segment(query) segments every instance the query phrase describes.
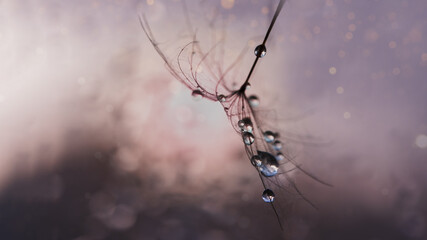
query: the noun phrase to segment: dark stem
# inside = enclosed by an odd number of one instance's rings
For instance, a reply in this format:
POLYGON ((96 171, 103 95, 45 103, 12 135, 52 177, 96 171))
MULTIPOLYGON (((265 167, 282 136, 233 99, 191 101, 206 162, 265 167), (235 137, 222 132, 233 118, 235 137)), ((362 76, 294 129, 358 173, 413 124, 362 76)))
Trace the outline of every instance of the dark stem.
MULTIPOLYGON (((280 0, 280 1, 276 9, 275 13, 268 29, 265 36, 263 41, 262 44, 262 45, 266 46, 265 45, 272 29, 275 23, 277 18, 281 11, 286 0, 280 0)), ((259 58, 259 56, 256 56, 256 58, 246 79, 239 91, 244 92, 246 84, 248 83, 250 78, 257 63, 259 58)))

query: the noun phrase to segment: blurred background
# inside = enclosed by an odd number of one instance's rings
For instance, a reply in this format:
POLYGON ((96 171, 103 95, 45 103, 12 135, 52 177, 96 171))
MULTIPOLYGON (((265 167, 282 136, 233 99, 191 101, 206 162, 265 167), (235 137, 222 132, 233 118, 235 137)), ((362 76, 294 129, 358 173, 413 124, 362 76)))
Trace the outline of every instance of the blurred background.
MULTIPOLYGON (((188 36, 186 19, 180 0, 108 0, 102 1, 0 0, 0 239, 70 239, 81 240, 104 239, 353 239, 427 239, 427 41, 427 3, 422 0, 287 0, 267 44, 267 54, 257 66, 250 90, 261 98, 260 113, 263 124, 281 130, 282 136, 298 136, 304 143, 290 142, 300 164, 333 187, 324 186, 300 173, 294 173, 296 182, 307 198, 316 204, 318 211, 297 197, 276 200, 286 231, 281 231, 273 211, 261 199, 262 186, 259 177, 248 161, 239 135, 234 132, 220 104, 206 101, 194 101, 189 90, 171 76, 139 25, 138 15, 144 13, 155 36, 168 55, 182 47, 178 42, 188 36)), ((190 19, 202 44, 215 29, 227 32, 224 50, 234 56, 247 46, 248 51, 234 80, 237 84, 243 82, 253 57, 252 49, 265 32, 278 1, 244 0, 189 1, 187 5, 190 19)))

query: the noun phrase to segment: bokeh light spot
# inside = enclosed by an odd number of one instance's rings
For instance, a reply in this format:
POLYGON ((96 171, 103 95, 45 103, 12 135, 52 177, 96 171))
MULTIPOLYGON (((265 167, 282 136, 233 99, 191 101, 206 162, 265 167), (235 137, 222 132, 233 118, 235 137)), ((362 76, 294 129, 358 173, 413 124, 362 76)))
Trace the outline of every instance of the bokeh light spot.
POLYGON ((233 8, 234 4, 234 0, 221 0, 221 6, 225 9, 229 9, 233 8))
POLYGON ((350 119, 351 117, 351 116, 350 112, 345 112, 343 115, 344 119, 350 119))
POLYGON ((415 142, 416 145, 420 148, 427 148, 427 136, 423 134, 421 134, 417 136, 415 142))

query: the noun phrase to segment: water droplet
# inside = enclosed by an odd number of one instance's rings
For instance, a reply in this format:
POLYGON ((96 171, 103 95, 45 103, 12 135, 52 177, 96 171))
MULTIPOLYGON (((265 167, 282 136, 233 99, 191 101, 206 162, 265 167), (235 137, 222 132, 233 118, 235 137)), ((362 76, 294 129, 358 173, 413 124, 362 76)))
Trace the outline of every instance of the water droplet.
POLYGON ((279 140, 276 140, 275 142, 274 140, 273 147, 276 151, 280 151, 278 150, 282 149, 282 144, 279 140))
POLYGON ((260 103, 260 102, 259 98, 255 95, 252 95, 248 97, 249 104, 253 107, 257 107, 260 103))
POLYGON ((197 89, 193 91, 192 94, 193 99, 197 101, 202 99, 203 97, 203 93, 198 89, 197 89))
POLYGON ((255 48, 254 53, 256 56, 261 58, 265 56, 266 54, 266 49, 265 45, 261 44, 262 45, 259 45, 255 48))
POLYGON ((262 199, 267 203, 270 203, 274 201, 275 195, 273 191, 269 189, 265 189, 262 195, 262 199))
POLYGON ((257 155, 253 155, 251 159, 251 162, 253 166, 257 167, 261 166, 262 162, 261 158, 257 155))
POLYGON ((243 140, 246 145, 251 145, 255 140, 255 139, 252 133, 248 132, 244 132, 242 135, 243 140))
POLYGON ((277 162, 278 161, 283 161, 285 158, 285 156, 280 152, 279 151, 276 155, 277 162))
POLYGON ((245 88, 245 90, 249 90, 251 88, 251 84, 250 83, 246 83, 245 88))
POLYGON ((219 102, 225 102, 226 98, 225 96, 221 94, 220 96, 219 94, 217 98, 219 102))
POLYGON ((252 132, 253 130, 253 125, 250 119, 251 118, 245 117, 247 118, 244 118, 238 121, 238 125, 242 132, 252 132))
POLYGON ((276 175, 278 171, 279 165, 275 157, 271 154, 267 152, 259 151, 257 151, 257 154, 261 160, 261 164, 258 167, 258 169, 261 173, 263 175, 266 177, 271 177, 276 175))
POLYGON ((274 141, 275 139, 275 134, 271 131, 265 131, 264 134, 264 138, 267 143, 270 143, 274 141))

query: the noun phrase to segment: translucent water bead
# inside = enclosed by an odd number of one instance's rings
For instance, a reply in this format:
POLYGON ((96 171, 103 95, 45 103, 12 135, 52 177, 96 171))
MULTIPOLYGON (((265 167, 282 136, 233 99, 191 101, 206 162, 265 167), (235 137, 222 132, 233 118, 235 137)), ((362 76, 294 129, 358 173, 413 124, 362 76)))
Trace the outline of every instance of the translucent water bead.
POLYGON ((226 97, 225 96, 221 94, 220 96, 219 94, 217 98, 219 102, 225 102, 226 101, 226 97))
POLYGON ((245 117, 247 118, 244 118, 238 121, 238 126, 242 132, 252 132, 253 130, 253 125, 250 119, 250 118, 245 117))
POLYGON ((278 150, 282 149, 282 144, 279 140, 276 140, 275 142, 274 140, 273 147, 276 151, 280 151, 278 150))
POLYGON ((197 101, 202 99, 203 97, 203 93, 198 89, 197 89, 193 91, 192 94, 193 99, 197 101))
POLYGON ((259 45, 255 48, 254 53, 256 56, 261 58, 265 56, 266 54, 266 49, 265 45, 261 44, 262 45, 259 45))
POLYGON ((257 151, 257 155, 260 159, 260 163, 258 163, 257 167, 261 174, 266 177, 270 177, 274 176, 278 173, 279 165, 278 161, 277 160, 273 155, 267 152, 261 151, 257 151))
POLYGON ((273 191, 269 189, 265 189, 262 195, 262 199, 267 203, 270 203, 274 201, 275 195, 273 191))
POLYGON ((249 90, 251 88, 251 84, 250 83, 246 83, 245 88, 245 90, 249 90))
POLYGON ((251 145, 255 140, 254 135, 252 133, 248 132, 244 132, 242 135, 243 141, 245 144, 246 145, 251 145))
POLYGON ((262 162, 261 158, 257 155, 255 155, 251 157, 251 163, 254 167, 258 167, 261 166, 262 162))
POLYGON ((275 140, 275 136, 273 132, 271 131, 265 131, 264 134, 264 138, 267 143, 270 143, 274 141, 275 140))
POLYGON ((284 153, 278 152, 276 155, 276 160, 279 161, 283 161, 285 158, 286 157, 282 154, 284 153))
POLYGON ((255 107, 259 106, 260 102, 259 98, 255 95, 252 95, 248 97, 248 101, 250 105, 250 106, 255 107))

